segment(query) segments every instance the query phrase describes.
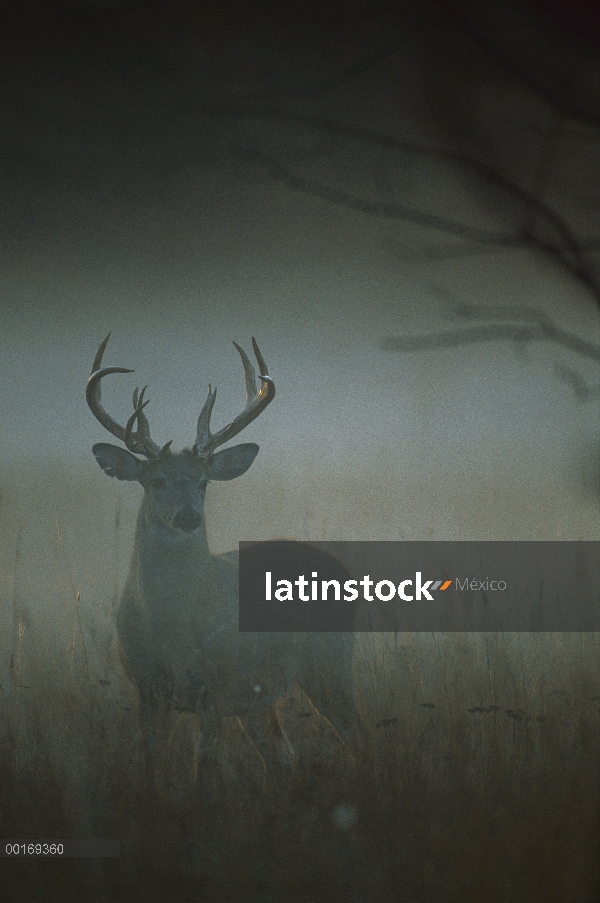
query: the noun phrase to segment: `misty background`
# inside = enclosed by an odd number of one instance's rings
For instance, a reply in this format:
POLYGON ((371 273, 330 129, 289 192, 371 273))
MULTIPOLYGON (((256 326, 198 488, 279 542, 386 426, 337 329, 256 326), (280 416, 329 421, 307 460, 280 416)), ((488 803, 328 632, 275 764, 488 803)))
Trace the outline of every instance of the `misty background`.
MULTIPOLYGON (((137 699, 114 654, 114 604, 126 576, 141 488, 105 478, 90 452, 93 443, 111 441, 85 405, 85 385, 98 344, 111 331, 103 364, 136 369, 103 380, 103 406, 122 424, 130 416, 132 389, 146 385, 152 439, 177 449, 191 445, 209 384, 219 387, 212 428, 224 426, 244 405, 243 371, 233 339, 249 352, 255 335, 276 385, 276 400, 239 440, 259 442, 260 454, 246 476, 208 488, 206 510, 210 549, 221 553, 240 541, 284 537, 305 540, 596 540, 599 536, 600 99, 600 22, 592 4, 533 1, 290 4, 181 3, 0 4, 0 506, 1 698, 14 714, 15 775, 25 784, 40 748, 29 712, 40 710, 53 737, 44 688, 62 700, 111 698, 115 743, 123 743, 137 699)), ((583 812, 580 829, 562 824, 556 835, 571 837, 581 859, 558 881, 550 863, 564 861, 545 839, 546 896, 524 889, 524 899, 584 900, 597 830, 597 644, 594 636, 495 638, 496 665, 484 636, 463 640, 438 636, 365 639, 359 657, 368 715, 378 728, 401 723, 403 739, 426 735, 397 713, 406 705, 419 725, 441 692, 471 713, 502 700, 514 747, 498 774, 526 776, 525 760, 587 775, 579 794, 569 785, 542 813, 583 812), (544 718, 552 692, 572 701, 549 754, 541 733, 519 746, 526 712, 544 718)), ((475 756, 482 734, 451 721, 432 741, 431 788, 444 743, 475 756)), ((56 769, 70 805, 93 780, 67 756, 56 769)), ((78 762, 102 745, 65 718, 78 762)), ((507 899, 502 863, 488 880, 507 899)), ((451 816, 437 814, 433 820, 444 836, 451 816)), ((469 899, 458 881, 456 899, 469 899)))
MULTIPOLYGON (((551 341, 495 340, 403 353, 385 347, 385 337, 425 336, 491 320, 516 324, 533 312, 548 317, 556 329, 598 343, 598 149, 596 124, 551 104, 432 8, 343 6, 312 17, 293 11, 228 19, 225 9, 205 22, 203 6, 184 4, 139 6, 114 17, 83 16, 82 9, 65 7, 61 19, 34 13, 14 44, 5 36, 2 90, 3 195, 1 296, 1 433, 4 467, 31 468, 55 461, 100 483, 89 449, 106 436, 84 405, 84 385, 98 342, 112 329, 105 363, 135 368, 136 376, 106 379, 105 404, 119 418, 129 413, 133 386, 149 383, 150 421, 157 441, 189 446, 209 382, 220 389, 213 422, 226 423, 244 403, 241 367, 231 339, 248 348, 255 334, 276 381, 277 401, 246 435, 261 444, 261 455, 248 478, 231 487, 240 514, 272 474, 292 484, 304 480, 306 497, 322 498, 327 477, 373 487, 360 503, 374 513, 394 496, 392 520, 356 529, 357 507, 353 500, 333 518, 348 538, 442 537, 533 538, 596 537, 598 361, 551 341)), ((595 61, 594 47, 585 46, 576 56, 581 70, 595 61)))

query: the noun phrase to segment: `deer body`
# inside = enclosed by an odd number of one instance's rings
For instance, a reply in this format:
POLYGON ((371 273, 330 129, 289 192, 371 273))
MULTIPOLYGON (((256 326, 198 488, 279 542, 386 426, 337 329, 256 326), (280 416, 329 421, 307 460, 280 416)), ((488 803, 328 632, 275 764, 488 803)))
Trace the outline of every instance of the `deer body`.
POLYGON ((118 637, 124 670, 139 689, 142 733, 149 757, 165 737, 165 715, 173 707, 199 716, 208 734, 218 735, 222 717, 245 717, 244 728, 264 759, 270 758, 274 746, 278 757, 292 762, 294 753, 282 727, 277 703, 297 681, 344 742, 349 742, 355 717, 352 670, 353 637, 348 634, 240 633, 238 627, 238 569, 236 555, 212 556, 209 549, 203 512, 208 482, 235 479, 251 466, 259 447, 248 442, 215 453, 215 449, 237 433, 271 401, 275 390, 255 342, 254 348, 260 368, 261 392, 256 391, 254 370, 239 346, 246 378, 247 404, 241 415, 217 434, 210 433, 209 420, 216 393, 210 390, 198 422, 197 440, 192 449, 172 454, 169 443, 160 448, 151 441, 144 411, 143 393, 134 392, 134 411, 124 429, 113 420, 100 405, 100 380, 109 373, 124 372, 121 368, 99 368, 108 336, 96 355, 87 388, 87 400, 94 414, 107 429, 125 442, 128 450, 101 442, 92 448, 99 465, 109 476, 141 483, 145 493, 139 512, 130 570, 117 612, 118 637))
POLYGON ((302 645, 292 633, 283 640, 285 660, 268 661, 274 644, 271 636, 238 633, 238 568, 231 560, 210 555, 204 529, 198 528, 193 534, 173 537, 172 530, 149 522, 144 502, 140 511, 129 576, 118 609, 117 622, 119 639, 125 659, 137 685, 148 694, 167 694, 175 706, 208 717, 226 717, 244 715, 274 702, 288 691, 291 681, 300 679, 299 652, 302 645))

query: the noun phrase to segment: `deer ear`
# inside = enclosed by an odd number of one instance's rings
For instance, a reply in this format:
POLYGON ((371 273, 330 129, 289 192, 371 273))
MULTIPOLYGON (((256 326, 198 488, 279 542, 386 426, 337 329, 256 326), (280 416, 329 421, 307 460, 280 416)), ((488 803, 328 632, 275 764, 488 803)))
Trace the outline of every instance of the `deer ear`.
POLYGON ((259 450, 259 446, 254 443, 244 443, 221 451, 214 455, 208 466, 207 476, 209 481, 224 481, 234 479, 245 473, 253 462, 259 450))
POLYGON ((120 480, 131 481, 140 480, 145 464, 128 451, 114 445, 102 443, 92 446, 92 451, 99 465, 108 476, 115 477, 120 480))

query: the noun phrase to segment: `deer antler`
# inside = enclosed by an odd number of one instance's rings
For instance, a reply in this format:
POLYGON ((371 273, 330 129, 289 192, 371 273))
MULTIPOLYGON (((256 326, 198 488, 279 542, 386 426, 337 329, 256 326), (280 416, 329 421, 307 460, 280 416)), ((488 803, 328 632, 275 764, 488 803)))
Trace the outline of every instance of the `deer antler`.
POLYGON ((167 453, 171 442, 162 447, 153 442, 150 437, 149 423, 143 411, 149 402, 144 400, 146 385, 139 394, 137 387, 133 394, 133 402, 134 410, 125 427, 117 423, 105 410, 101 404, 101 381, 103 377, 116 373, 133 373, 131 369, 116 367, 108 367, 101 369, 102 358, 110 336, 110 331, 99 347, 94 359, 86 388, 86 399, 90 409, 96 418, 105 428, 109 432, 124 443, 131 452, 143 455, 149 459, 155 459, 167 453), (138 427, 137 431, 133 433, 133 427, 137 421, 138 427))
POLYGON ((192 451, 201 457, 208 457, 219 447, 239 433, 260 414, 273 399, 275 395, 275 386, 268 372, 266 364, 254 338, 252 338, 253 349, 259 366, 259 378, 262 382, 261 389, 257 392, 255 370, 244 350, 237 343, 233 342, 241 357, 244 369, 246 392, 246 404, 242 412, 226 426, 213 435, 210 430, 210 419, 216 396, 216 388, 213 392, 210 384, 207 398, 198 420, 197 435, 192 451))

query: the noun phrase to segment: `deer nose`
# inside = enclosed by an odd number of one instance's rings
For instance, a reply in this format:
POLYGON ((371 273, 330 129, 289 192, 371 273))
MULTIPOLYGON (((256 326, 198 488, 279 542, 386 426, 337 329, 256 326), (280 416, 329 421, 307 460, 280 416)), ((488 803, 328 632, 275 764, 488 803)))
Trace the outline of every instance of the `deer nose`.
POLYGON ((177 511, 173 519, 173 526, 185 532, 191 532, 200 526, 201 520, 201 516, 199 512, 191 506, 187 505, 177 511))

